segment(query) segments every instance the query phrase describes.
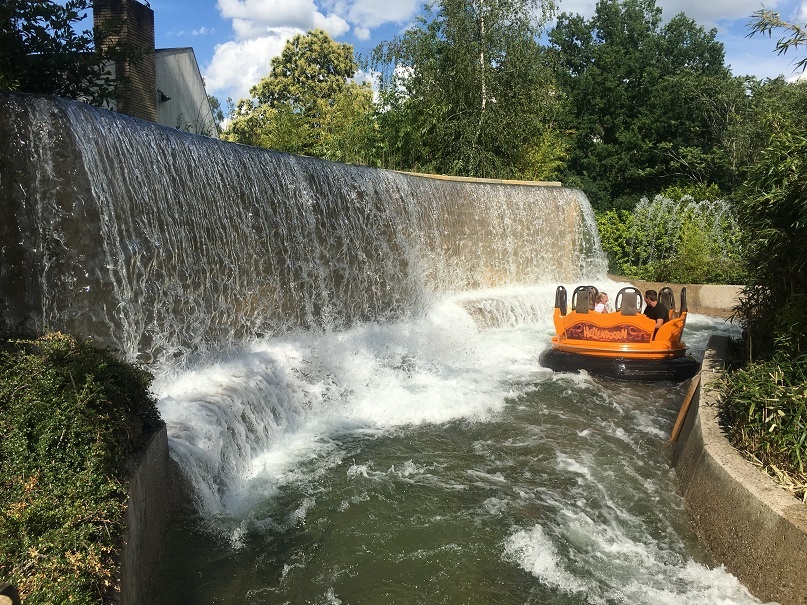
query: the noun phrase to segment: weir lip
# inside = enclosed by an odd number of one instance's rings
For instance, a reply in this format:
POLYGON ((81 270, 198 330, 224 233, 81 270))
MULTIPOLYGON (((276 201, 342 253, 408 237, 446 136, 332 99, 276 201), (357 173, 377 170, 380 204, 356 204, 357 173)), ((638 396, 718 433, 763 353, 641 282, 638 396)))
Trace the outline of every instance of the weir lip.
POLYGON ((716 561, 737 577, 755 596, 766 601, 774 600, 784 605, 802 605, 807 602, 804 591, 807 580, 807 506, 780 488, 764 473, 742 457, 729 443, 719 424, 717 416, 717 394, 707 386, 716 381, 722 371, 728 340, 727 336, 711 336, 705 353, 701 371, 701 381, 673 453, 673 464, 696 534, 716 561))

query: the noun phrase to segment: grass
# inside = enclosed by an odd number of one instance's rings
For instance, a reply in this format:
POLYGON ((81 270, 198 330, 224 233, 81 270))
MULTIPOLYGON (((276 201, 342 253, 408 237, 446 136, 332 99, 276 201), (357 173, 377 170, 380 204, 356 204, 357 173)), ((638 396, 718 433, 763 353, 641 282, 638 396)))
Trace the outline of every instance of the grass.
POLYGON ((0 342, 0 580, 16 585, 26 605, 62 603, 85 605, 103 603, 117 590, 115 572, 125 529, 123 519, 127 495, 127 459, 161 423, 150 389, 151 377, 146 371, 118 360, 112 352, 56 332, 37 339, 0 342))

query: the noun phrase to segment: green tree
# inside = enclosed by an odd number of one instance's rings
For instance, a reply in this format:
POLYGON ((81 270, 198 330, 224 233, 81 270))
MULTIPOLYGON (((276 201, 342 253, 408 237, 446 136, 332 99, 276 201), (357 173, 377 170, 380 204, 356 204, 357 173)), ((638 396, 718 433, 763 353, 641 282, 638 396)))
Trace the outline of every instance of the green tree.
POLYGON ((553 126, 557 118, 558 105, 546 54, 537 42, 537 36, 554 6, 549 0, 440 0, 427 8, 427 13, 406 33, 376 47, 369 59, 370 66, 380 73, 381 112, 379 118, 383 141, 383 163, 389 167, 481 177, 553 178, 566 158, 564 141, 553 126))
POLYGON ((208 95, 207 97, 213 116, 214 123, 217 131, 220 131, 222 127, 222 124, 225 118, 224 111, 218 98, 212 95, 208 95))
POLYGON ((250 90, 251 95, 256 98, 259 104, 265 104, 271 107, 288 106, 299 113, 311 113, 317 111, 318 100, 325 99, 331 103, 348 85, 348 80, 356 74, 357 66, 351 45, 334 42, 324 30, 314 29, 305 34, 297 34, 285 44, 281 55, 272 59, 270 74, 250 90))
POLYGON ((108 67, 110 63, 124 58, 137 59, 137 52, 107 42, 113 31, 76 31, 76 26, 85 19, 93 0, 69 0, 60 3, 46 0, 4 0, 0 5, 0 89, 53 95, 86 101, 99 106, 115 98, 116 81, 108 67))
POLYGON ((562 14, 548 37, 557 55, 557 81, 566 103, 563 126, 572 136, 571 157, 565 181, 581 185, 597 207, 610 207, 621 196, 630 195, 637 199, 679 181, 694 181, 702 184, 726 182, 726 161, 721 144, 721 125, 701 102, 730 81, 730 71, 725 67, 723 45, 716 41, 716 30, 706 31, 681 13, 662 26, 662 13, 653 0, 599 0, 593 19, 587 21, 578 15, 562 14))
MULTIPOLYGON (((807 254, 803 242, 807 234, 807 138, 802 121, 807 111, 807 82, 789 84, 780 78, 769 82, 752 82, 753 99, 746 125, 750 140, 757 140, 752 164, 738 207, 741 220, 748 234, 747 253, 750 275, 736 311, 744 330, 747 363, 742 369, 726 374, 721 387, 721 420, 732 444, 761 464, 772 475, 788 474, 802 484, 794 493, 804 500, 807 429, 804 412, 807 389, 807 320, 803 311, 807 296, 807 254)), ((806 44, 804 27, 782 21, 776 13, 763 10, 755 12, 751 35, 783 28, 788 32, 776 43, 779 54, 806 44)), ((807 65, 807 58, 802 58, 795 64, 803 70, 807 65)))
POLYGON ((304 35, 298 34, 287 42, 280 56, 272 59, 270 73, 249 91, 253 98, 240 100, 231 114, 230 124, 221 137, 226 140, 293 153, 309 155, 337 161, 366 164, 372 162, 374 132, 372 91, 368 84, 360 85, 353 81, 357 68, 351 45, 334 42, 323 30, 313 30, 304 35))
MULTIPOLYGON (((747 336, 747 352, 750 359, 783 358, 805 352, 807 324, 802 312, 807 293, 807 256, 801 243, 807 233, 807 188, 805 176, 807 169, 807 137, 804 133, 803 120, 807 112, 807 82, 801 80, 790 84, 780 77, 774 80, 752 83, 752 100, 746 123, 746 133, 756 144, 751 146, 753 163, 740 198, 739 211, 749 235, 746 245, 750 275, 747 285, 741 296, 738 314, 747 336)), ((754 14, 750 35, 770 33, 775 29, 784 29, 787 33, 777 42, 777 50, 780 54, 805 45, 805 30, 801 26, 783 21, 776 12, 761 10, 754 14)), ((807 67, 807 57, 802 57, 795 64, 803 70, 807 67)))
MULTIPOLYGON (((807 298, 807 251, 803 244, 807 234, 807 134, 793 119, 776 112, 763 117, 771 133, 766 145, 752 169, 739 206, 742 220, 749 230, 747 245, 750 279, 741 299, 740 316, 751 342, 751 355, 765 357, 779 351, 785 354, 807 352, 807 320, 804 315, 804 305, 807 298)), ((807 83, 791 84, 801 97, 803 111, 807 109, 807 83)))

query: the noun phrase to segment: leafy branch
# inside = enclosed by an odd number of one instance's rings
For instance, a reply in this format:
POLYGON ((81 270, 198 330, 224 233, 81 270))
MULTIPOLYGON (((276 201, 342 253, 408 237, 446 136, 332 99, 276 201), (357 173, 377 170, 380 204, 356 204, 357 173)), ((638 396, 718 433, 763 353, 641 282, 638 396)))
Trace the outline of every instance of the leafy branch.
MULTIPOLYGON (((791 48, 796 49, 807 44, 807 31, 803 26, 783 20, 778 12, 767 9, 761 9, 752 14, 753 20, 749 25, 751 31, 747 37, 752 37, 756 34, 766 34, 771 38, 774 29, 783 29, 786 33, 776 42, 776 52, 780 55, 787 53, 791 48)), ((805 71, 807 67, 807 55, 796 62, 794 71, 798 70, 805 71)))

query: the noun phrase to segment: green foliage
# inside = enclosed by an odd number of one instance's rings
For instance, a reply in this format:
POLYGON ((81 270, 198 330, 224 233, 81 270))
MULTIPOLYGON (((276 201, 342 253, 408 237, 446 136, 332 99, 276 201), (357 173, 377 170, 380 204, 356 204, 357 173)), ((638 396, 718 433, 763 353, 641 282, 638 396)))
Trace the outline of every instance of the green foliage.
MULTIPOLYGON (((789 487, 803 499, 807 498, 807 478, 804 467, 807 432, 805 428, 805 400, 807 396, 807 357, 804 353, 807 345, 807 317, 804 312, 807 299, 806 251, 802 243, 807 235, 807 137, 804 133, 803 118, 807 109, 807 83, 788 84, 781 78, 766 83, 750 82, 752 101, 746 131, 750 144, 752 163, 737 211, 748 236, 746 242, 749 277, 736 311, 744 332, 746 367, 727 374, 722 384, 721 413, 733 443, 789 487)), ((777 14, 763 10, 756 13, 751 33, 770 33, 775 28, 783 27, 791 32, 791 38, 781 38, 777 46, 780 53, 804 44, 804 31, 801 27, 783 22, 777 14)), ((798 64, 804 69, 805 62, 803 58, 798 64)))
POLYGON ((140 54, 136 50, 109 42, 116 33, 112 31, 76 31, 74 27, 83 20, 92 6, 92 0, 69 0, 62 2, 47 0, 4 0, 0 5, 0 89, 54 95, 101 105, 115 98, 115 88, 119 83, 112 75, 107 66, 109 62, 126 58, 136 61, 140 54))
POLYGON ((154 400, 148 393, 151 377, 146 372, 116 359, 110 352, 55 332, 34 341, 10 341, 0 345, 0 577, 17 585, 26 604, 78 603, 97 604, 114 589, 116 556, 121 545, 126 497, 127 458, 140 444, 145 435, 160 424, 154 400))
POLYGON ((225 118, 224 111, 218 98, 212 95, 208 95, 207 98, 213 117, 214 124, 217 132, 220 132, 222 128, 222 124, 225 118))
POLYGON ((350 80, 355 74, 357 66, 351 45, 336 43, 323 30, 313 30, 304 35, 299 34, 287 42, 281 55, 272 59, 270 74, 250 90, 253 100, 240 100, 230 117, 230 123, 221 138, 234 142, 349 163, 370 164, 374 162, 376 134, 371 90, 368 84, 360 85, 350 80))
MULTIPOLYGON (((801 25, 783 20, 777 12, 764 8, 755 12, 750 26, 752 36, 758 33, 771 35, 774 29, 783 29, 786 33, 777 41, 776 48, 778 54, 784 54, 791 49, 796 49, 803 46, 807 46, 807 30, 801 25)), ((796 62, 795 70, 807 70, 807 55, 796 62)))
POLYGON ((712 183, 708 184, 703 184, 687 182, 685 183, 677 183, 664 188, 660 193, 660 197, 675 200, 679 200, 690 199, 694 202, 708 202, 712 200, 717 200, 723 197, 722 193, 717 185, 712 183))
POLYGON ((676 186, 666 190, 672 195, 681 194, 677 199, 658 195, 651 201, 643 199, 633 211, 613 210, 596 213, 603 248, 608 256, 610 272, 643 280, 679 283, 741 283, 744 276, 740 244, 741 232, 730 206, 722 201, 706 199, 698 201, 684 191, 692 191, 705 198, 717 190, 713 187, 694 187, 676 186))
POLYGON ((807 481, 805 466, 807 458, 807 357, 803 355, 798 357, 782 356, 768 361, 751 363, 747 367, 725 374, 719 385, 721 400, 720 416, 732 444, 747 455, 778 475, 784 472, 793 476, 802 484, 800 496, 805 497, 804 486, 807 481))
POLYGON ((400 36, 375 48, 370 58, 370 67, 380 74, 379 88, 381 110, 379 117, 384 165, 393 168, 480 177, 540 179, 556 179, 564 166, 568 152, 564 134, 556 126, 560 104, 548 62, 550 58, 538 43, 537 36, 555 4, 548 0, 441 0, 428 7, 427 15, 400 36))
POLYGON ((595 214, 602 247, 608 258, 609 272, 628 277, 636 277, 640 269, 632 264, 633 250, 633 214, 627 210, 612 210, 603 211, 595 214))
MULTIPOLYGON (((807 298, 807 249, 803 244, 807 235, 807 135, 797 123, 796 112, 780 109, 761 118, 770 133, 767 145, 750 171, 744 194, 738 207, 740 219, 747 228, 748 236, 746 244, 750 276, 741 298, 739 317, 748 337, 750 357, 763 359, 778 352, 801 354, 807 346, 807 316, 803 313, 793 313, 791 309, 802 309, 807 298)), ((799 97, 802 114, 807 108, 807 83, 789 84, 790 92, 799 97)))
POLYGON ((334 42, 324 30, 314 29, 304 35, 297 34, 285 44, 280 56, 272 58, 270 74, 251 89, 250 93, 259 103, 275 108, 286 105, 296 112, 305 113, 316 113, 318 100, 333 100, 347 85, 347 81, 354 76, 357 68, 352 46, 334 42))
POLYGON ((723 47, 716 39, 716 30, 706 31, 684 15, 678 14, 662 27, 661 11, 652 0, 599 0, 593 19, 587 21, 578 15, 562 14, 549 37, 556 56, 557 85, 566 104, 560 124, 572 137, 569 169, 564 181, 573 175, 590 181, 595 207, 608 210, 612 200, 628 195, 639 197, 685 179, 700 184, 730 181, 729 162, 721 143, 726 122, 715 117, 715 94, 728 87, 731 77, 724 63, 723 47))

